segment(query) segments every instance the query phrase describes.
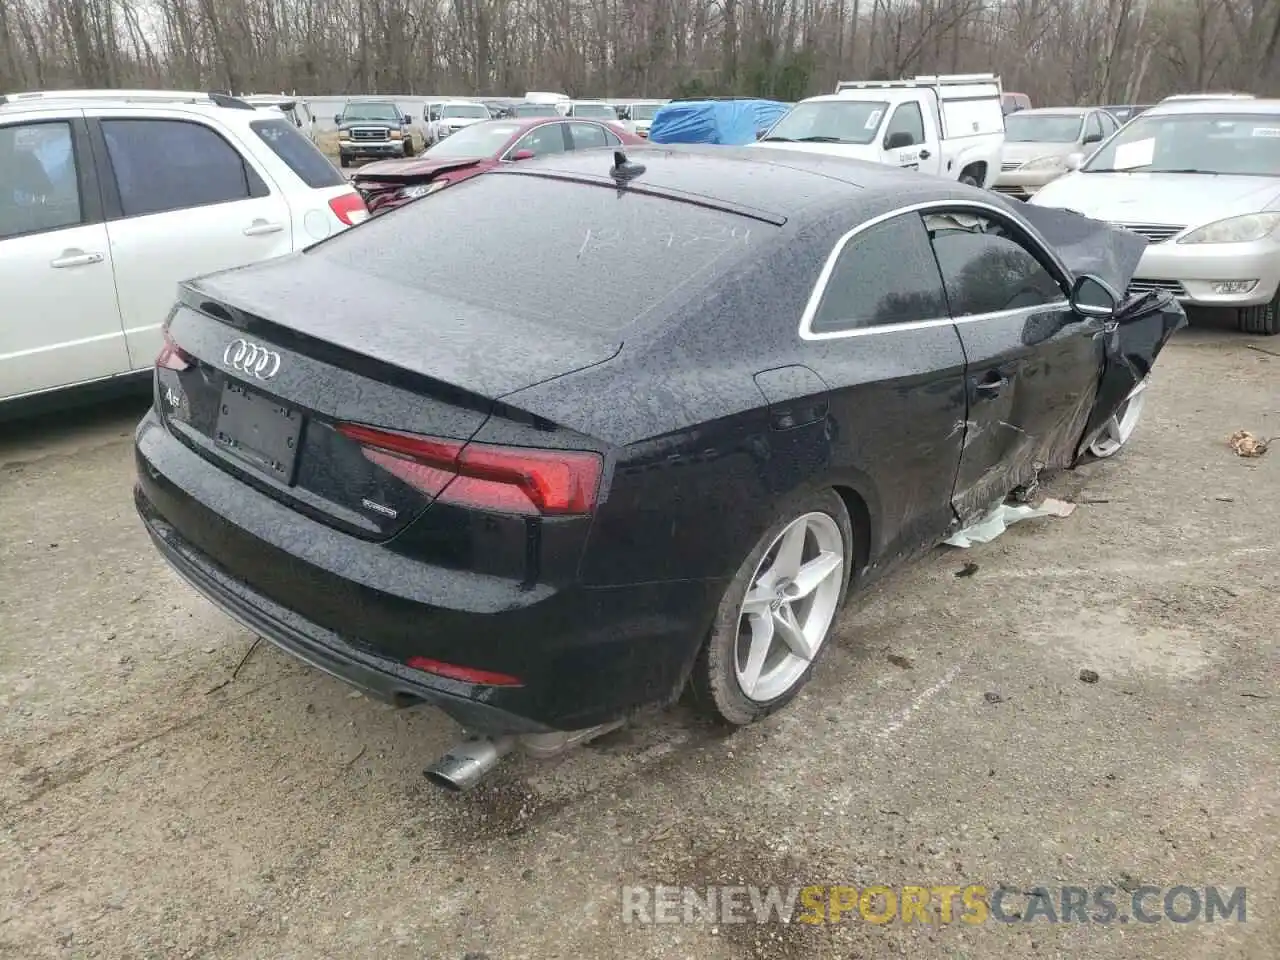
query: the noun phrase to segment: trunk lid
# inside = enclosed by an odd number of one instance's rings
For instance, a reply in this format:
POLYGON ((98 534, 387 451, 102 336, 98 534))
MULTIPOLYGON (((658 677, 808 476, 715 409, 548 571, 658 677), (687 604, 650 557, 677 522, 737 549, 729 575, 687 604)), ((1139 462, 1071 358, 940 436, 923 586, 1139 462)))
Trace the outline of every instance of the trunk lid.
POLYGON ((445 171, 459 169, 476 165, 489 158, 463 158, 433 159, 428 156, 414 159, 377 161, 359 168, 352 179, 358 184, 362 181, 407 183, 428 180, 445 171))
POLYGON ((610 358, 618 345, 588 336, 550 347, 545 329, 428 297, 387 281, 328 266, 322 279, 304 257, 294 256, 186 283, 165 333, 172 344, 157 363, 157 407, 172 432, 207 459, 251 485, 313 518, 370 540, 392 537, 432 505, 434 495, 394 474, 336 427, 350 422, 454 442, 468 442, 486 422, 500 395, 610 358))

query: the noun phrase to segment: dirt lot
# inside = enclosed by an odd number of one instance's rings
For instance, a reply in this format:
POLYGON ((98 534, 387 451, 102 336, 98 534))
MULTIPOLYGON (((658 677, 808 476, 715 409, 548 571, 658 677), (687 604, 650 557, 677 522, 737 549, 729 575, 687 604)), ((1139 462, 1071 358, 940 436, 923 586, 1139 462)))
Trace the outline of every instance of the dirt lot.
POLYGON ((1140 432, 1122 456, 1055 479, 1052 491, 1082 503, 1071 518, 1029 521, 973 551, 939 550, 851 606, 807 694, 778 717, 724 739, 681 709, 542 766, 511 758, 478 793, 452 798, 426 785, 420 771, 457 733, 439 714, 385 709, 262 645, 228 682, 253 639, 170 574, 147 542, 130 505, 130 437, 139 402, 0 428, 0 821, 0 955, 13 957, 510 958, 946 957, 1273 958, 1280 956, 1280 595, 1280 447, 1256 461, 1234 457, 1224 440, 1237 427, 1280 436, 1280 357, 1247 349, 1238 334, 1184 332, 1161 359, 1140 432), (619 884, 793 883, 1131 886, 1135 883, 1248 886, 1246 923, 900 925, 623 925, 619 884), (974 576, 956 577, 965 560, 979 564, 974 576))

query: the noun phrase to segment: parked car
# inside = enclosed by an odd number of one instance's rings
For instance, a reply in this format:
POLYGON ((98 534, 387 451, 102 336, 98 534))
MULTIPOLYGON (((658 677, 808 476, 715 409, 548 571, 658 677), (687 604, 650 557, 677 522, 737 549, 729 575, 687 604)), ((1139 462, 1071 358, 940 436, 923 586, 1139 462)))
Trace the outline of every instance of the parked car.
POLYGON ((1159 103, 1163 104, 1183 102, 1195 102, 1229 100, 1251 100, 1256 99, 1255 94, 1240 92, 1201 92, 1197 93, 1177 94, 1166 97, 1159 103))
POLYGON ((428 125, 427 140, 428 145, 434 145, 470 125, 492 119, 488 109, 483 103, 473 101, 456 100, 443 102, 440 106, 438 118, 428 125))
POLYGON ((1002 151, 1001 170, 993 186, 996 191, 1025 200, 1052 180, 1068 172, 1067 159, 1073 154, 1090 151, 1119 128, 1119 122, 1102 108, 1083 108, 1065 107, 1022 110, 1005 117, 1005 139, 1002 151))
POLYGON ((350 100, 335 118, 339 139, 339 160, 342 167, 348 167, 353 159, 360 158, 412 157, 416 151, 412 136, 412 118, 401 113, 396 103, 389 100, 369 100, 350 100))
POLYGON ((1131 104, 1127 105, 1109 105, 1099 108, 1108 112, 1122 125, 1149 109, 1153 105, 1149 104, 1131 104))
POLYGON ((671 100, 656 111, 650 125, 648 138, 654 143, 685 144, 748 145, 765 135, 790 108, 780 101, 740 96, 692 97, 671 100))
POLYGON ((1086 161, 1079 155, 1072 162, 1080 170, 1054 181, 1036 194, 1032 203, 1072 209, 1094 218, 1108 220, 1142 235, 1150 242, 1132 283, 1133 290, 1166 290, 1177 296, 1192 314, 1226 314, 1244 332, 1272 335, 1280 333, 1280 100, 1228 100, 1178 101, 1157 105, 1131 122, 1086 161))
POLYGON ((237 99, 215 94, 132 90, 73 90, 11 94, 0 98, 0 291, 5 319, 0 325, 0 413, 10 417, 44 404, 70 401, 69 388, 123 389, 147 376, 162 343, 161 324, 172 306, 172 291, 180 280, 289 253, 341 231, 367 217, 365 203, 331 163, 283 116, 257 109, 237 99))
POLYGON ((488 110, 491 119, 498 119, 510 116, 510 111, 517 101, 509 98, 485 98, 481 101, 488 110))
POLYGON ((620 119, 630 124, 632 132, 641 137, 648 138, 649 130, 657 110, 668 101, 656 100, 654 101, 635 101, 622 105, 620 119))
POLYGON ((377 215, 507 162, 524 160, 580 149, 643 144, 643 140, 605 123, 559 117, 551 107, 554 116, 481 122, 464 128, 432 147, 414 160, 385 161, 367 165, 356 172, 352 182, 365 199, 371 213, 377 215))
POLYGON ((589 119, 617 124, 619 119, 613 105, 602 100, 571 100, 559 105, 563 116, 581 119, 589 119))
POLYGON ((762 151, 639 147, 621 156, 592 150, 504 166, 281 262, 198 279, 183 285, 156 371, 156 403, 136 430, 137 510, 160 552, 194 587, 256 633, 320 668, 397 705, 436 704, 476 736, 431 768, 434 782, 463 789, 518 741, 540 754, 599 732, 645 706, 673 701, 689 683, 702 707, 725 724, 744 725, 784 707, 809 680, 843 600, 1051 468, 1070 466, 1110 427, 1183 314, 1172 299, 1155 296, 1117 310, 1116 293, 1143 249, 1139 237, 1071 214, 1011 204, 982 190, 839 158, 762 151), (378 324, 352 322, 352 291, 378 324), (1101 276, 1078 273, 1079 262, 1104 266, 1101 276))
POLYGON ((519 102, 512 105, 508 112, 510 118, 561 117, 560 113, 552 103, 519 102))
POLYGON ((299 98, 282 95, 248 95, 241 98, 246 102, 260 109, 274 109, 285 115, 303 135, 315 142, 314 117, 307 103, 299 98))
POLYGON ((759 145, 764 148, 805 151, 859 159, 950 177, 971 185, 991 186, 999 172, 1004 133, 1000 80, 993 73, 916 78, 893 81, 850 81, 838 83, 836 94, 802 100, 768 132, 759 145))

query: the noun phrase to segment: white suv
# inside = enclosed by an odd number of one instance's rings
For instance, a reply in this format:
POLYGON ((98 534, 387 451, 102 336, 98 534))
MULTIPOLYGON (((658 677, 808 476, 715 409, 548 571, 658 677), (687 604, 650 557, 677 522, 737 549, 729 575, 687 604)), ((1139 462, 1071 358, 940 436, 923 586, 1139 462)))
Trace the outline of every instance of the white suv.
POLYGON ((0 95, 0 295, 4 318, 0 325, 0 415, 28 405, 9 402, 39 399, 53 391, 84 385, 117 386, 149 370, 162 346, 161 326, 174 303, 176 285, 182 280, 296 251, 367 219, 364 202, 339 171, 289 120, 226 95, 164 91, 62 91, 0 95))

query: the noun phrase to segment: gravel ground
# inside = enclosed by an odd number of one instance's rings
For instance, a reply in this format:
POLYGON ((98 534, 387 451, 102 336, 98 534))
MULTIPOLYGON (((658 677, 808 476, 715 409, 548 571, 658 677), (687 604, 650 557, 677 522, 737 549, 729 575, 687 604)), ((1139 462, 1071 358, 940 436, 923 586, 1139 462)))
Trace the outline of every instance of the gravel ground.
POLYGON ((1274 958, 1280 955, 1280 660, 1277 656, 1280 447, 1254 461, 1235 457, 1224 441, 1235 428, 1280 436, 1280 342, 1252 351, 1238 335, 1194 330, 1179 335, 1159 364, 1142 426, 1122 456, 1053 479, 1049 491, 1082 504, 1070 518, 1030 521, 971 551, 938 550, 850 605, 814 681, 787 712, 726 738, 680 708, 543 765, 511 757, 478 792, 456 798, 433 790, 420 772, 458 733, 440 714, 386 709, 263 645, 231 676, 253 638, 172 576, 148 543, 131 509, 131 429, 142 409, 135 401, 1 429, 0 451, 0 955, 18 957, 507 958, 849 958, 903 954, 915 957, 1274 958), (620 884, 791 883, 1049 885, 1246 885, 1247 922, 1132 925, 1010 924, 623 924, 620 884))

